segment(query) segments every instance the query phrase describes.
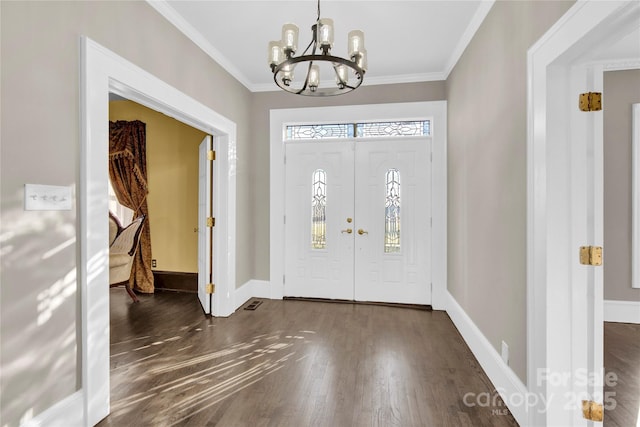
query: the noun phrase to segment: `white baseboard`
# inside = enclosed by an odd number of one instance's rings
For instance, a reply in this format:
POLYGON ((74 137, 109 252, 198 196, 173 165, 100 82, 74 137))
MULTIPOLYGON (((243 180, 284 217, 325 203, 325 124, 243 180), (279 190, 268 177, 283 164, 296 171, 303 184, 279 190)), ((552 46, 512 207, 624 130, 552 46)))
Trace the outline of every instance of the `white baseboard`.
POLYGON ((528 394, 528 389, 511 369, 504 362, 501 357, 484 335, 449 292, 447 290, 446 295, 447 300, 446 309, 449 316, 476 358, 520 426, 528 426, 528 417, 526 405, 515 406, 513 402, 523 402, 528 394), (515 398, 510 399, 511 395, 515 398))
POLYGON ((631 323, 640 324, 640 301, 630 301, 608 300, 604 300, 604 314, 603 312, 604 321, 609 322, 631 323))
POLYGON ((79 390, 49 408, 35 417, 21 424, 21 427, 82 427, 84 422, 83 411, 83 391, 79 390))
POLYGON ((240 287, 236 289, 234 298, 235 304, 234 311, 246 303, 250 299, 255 297, 260 298, 270 298, 270 282, 268 281, 251 279, 240 287))

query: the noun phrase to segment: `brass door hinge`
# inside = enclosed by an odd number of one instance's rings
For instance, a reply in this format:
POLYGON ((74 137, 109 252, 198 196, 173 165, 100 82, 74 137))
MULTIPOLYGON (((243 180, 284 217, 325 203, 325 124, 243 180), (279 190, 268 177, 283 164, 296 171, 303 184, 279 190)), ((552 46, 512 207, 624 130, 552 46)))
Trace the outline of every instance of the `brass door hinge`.
POLYGON ((214 227, 215 225, 215 218, 213 217, 208 217, 206 221, 207 228, 208 227, 214 227))
POLYGON ((215 291, 215 285, 211 283, 208 283, 206 286, 206 293, 209 294, 213 294, 215 291))
POLYGON ((207 158, 208 156, 208 160, 212 161, 216 159, 216 154, 215 150, 209 150, 208 153, 207 158))
POLYGON ((596 246, 581 246, 580 249, 580 263, 583 265, 599 266, 602 265, 602 247, 596 246))
POLYGON ((593 401, 582 400, 582 405, 583 417, 588 420, 597 421, 603 421, 603 405, 593 401))
POLYGON ((589 92, 580 94, 579 99, 579 109, 582 111, 598 111, 602 110, 602 94, 598 92, 589 92))

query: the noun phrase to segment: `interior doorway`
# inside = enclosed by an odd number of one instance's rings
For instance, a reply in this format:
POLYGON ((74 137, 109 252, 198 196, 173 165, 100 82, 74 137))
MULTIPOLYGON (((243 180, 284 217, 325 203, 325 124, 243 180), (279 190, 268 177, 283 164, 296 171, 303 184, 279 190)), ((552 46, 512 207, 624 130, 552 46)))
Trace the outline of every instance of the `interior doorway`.
POLYGON ((577 94, 584 92, 601 92, 601 73, 590 63, 593 53, 637 28, 640 17, 640 5, 636 2, 578 2, 528 52, 528 204, 527 235, 528 331, 527 335, 528 391, 537 398, 538 406, 527 408, 531 425, 589 425, 596 419, 593 415, 603 403, 602 320, 602 270, 592 265, 582 265, 578 256, 580 246, 602 246, 602 133, 600 112, 584 114, 577 109, 577 94), (563 378, 557 382, 548 377, 551 373, 563 378))
POLYGON ((233 122, 86 37, 81 37, 81 129, 79 209, 80 259, 78 263, 81 311, 81 338, 82 393, 85 425, 94 425, 109 413, 109 304, 108 279, 108 230, 106 218, 108 214, 108 174, 106 158, 108 151, 108 99, 111 92, 168 115, 213 136, 219 162, 214 179, 217 233, 214 237, 216 247, 220 249, 215 256, 214 264, 219 283, 212 309, 214 316, 229 316, 234 310, 235 264, 235 224, 236 216, 235 193, 235 148, 236 126, 233 122))
MULTIPOLYGON (((149 284, 144 291, 155 290, 165 290, 198 293, 199 260, 199 232, 206 229, 200 226, 198 206, 200 202, 198 190, 200 178, 198 172, 200 166, 198 146, 206 133, 166 115, 135 102, 109 93, 109 121, 113 123, 138 121, 144 124, 146 164, 146 181, 148 189, 145 199, 149 214, 145 221, 145 225, 150 231, 151 257, 145 265, 151 270, 153 277, 153 289, 149 284)), ((117 218, 123 227, 129 224, 135 212, 119 204, 114 191, 110 187, 109 194, 109 209, 117 218)), ((206 306, 204 312, 210 313, 210 307, 206 306)))

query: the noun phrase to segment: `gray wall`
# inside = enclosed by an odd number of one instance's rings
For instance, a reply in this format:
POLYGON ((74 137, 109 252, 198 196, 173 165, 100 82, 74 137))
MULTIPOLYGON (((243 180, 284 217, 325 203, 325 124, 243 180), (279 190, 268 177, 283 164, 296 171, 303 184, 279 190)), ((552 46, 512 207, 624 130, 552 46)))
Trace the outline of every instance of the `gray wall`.
POLYGON ((23 185, 31 183, 79 186, 79 36, 86 35, 237 123, 238 162, 237 175, 237 283, 243 283, 253 277, 252 219, 250 215, 249 134, 251 93, 226 72, 145 2, 15 2, 1 1, 0 5, 1 19, 1 92, 0 201, 2 254, 0 276, 0 373, 2 426, 15 426, 25 413, 37 414, 77 390, 79 383, 77 352, 80 343, 77 337, 79 308, 76 288, 77 244, 73 243, 54 255, 46 256, 47 252, 69 239, 79 240, 76 211, 54 212, 24 212, 23 207, 23 185))
POLYGON ((497 1, 447 80, 448 125, 448 284, 450 292, 499 353, 503 339, 508 344, 510 352, 510 367, 526 384, 526 77, 526 51, 574 2, 531 2, 497 1))
POLYGON ((270 140, 270 109, 279 109, 390 103, 432 101, 445 99, 445 86, 443 81, 369 86, 363 86, 351 93, 335 97, 328 97, 320 99, 298 96, 281 91, 254 93, 252 105, 252 126, 251 140, 255 143, 250 167, 254 192, 254 196, 252 208, 256 214, 254 220, 256 255, 254 271, 256 279, 269 280, 269 182, 270 172, 269 168, 270 154, 269 148, 270 140))
POLYGON ((613 71, 604 73, 603 109, 604 115, 604 260, 604 299, 611 300, 640 301, 640 289, 631 288, 631 266, 632 182, 632 103, 640 103, 640 70, 629 70, 625 71, 613 71))

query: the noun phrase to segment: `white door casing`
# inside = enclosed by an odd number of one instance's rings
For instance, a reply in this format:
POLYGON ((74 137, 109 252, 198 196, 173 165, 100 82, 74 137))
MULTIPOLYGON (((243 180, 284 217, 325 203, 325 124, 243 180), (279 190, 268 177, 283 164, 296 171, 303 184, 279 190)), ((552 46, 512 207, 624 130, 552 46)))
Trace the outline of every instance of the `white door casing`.
POLYGON ((527 300, 527 340, 528 386, 530 395, 536 397, 537 405, 527 408, 529 425, 570 426, 594 425, 582 417, 581 400, 593 400, 606 405, 609 400, 599 392, 600 386, 591 386, 593 380, 602 382, 602 306, 601 267, 581 266, 578 260, 578 246, 602 245, 602 142, 601 113, 577 113, 577 93, 597 90, 601 83, 595 69, 580 64, 589 62, 589 54, 636 29, 640 16, 640 2, 604 2, 586 1, 577 3, 528 51, 528 125, 527 300))
MULTIPOLYGON (((214 261, 218 283, 218 295, 212 308, 214 316, 228 316, 234 311, 235 267, 235 234, 236 206, 235 202, 236 124, 88 38, 81 37, 80 107, 82 114, 80 122, 80 174, 78 194, 79 218, 79 253, 78 275, 81 304, 82 385, 84 425, 95 425, 109 413, 109 305, 108 282, 108 228, 106 219, 108 210, 108 172, 106 159, 108 154, 108 99, 111 92, 172 117, 188 125, 214 136, 214 144, 218 157, 215 179, 216 233, 214 245, 218 249, 214 261)), ((64 417, 58 424, 67 425, 64 417)))
POLYGON ((271 110, 270 129, 270 292, 270 298, 281 299, 284 294, 285 249, 285 226, 284 222, 285 204, 285 148, 283 128, 285 124, 308 123, 328 123, 397 120, 416 120, 431 119, 432 128, 432 211, 433 225, 432 230, 431 267, 433 288, 431 306, 437 310, 445 309, 446 300, 446 272, 447 268, 446 255, 447 251, 446 240, 447 223, 446 218, 447 199, 446 194, 446 101, 366 105, 337 107, 302 108, 279 110, 271 110))
POLYGON ((632 288, 640 288, 640 103, 632 104, 632 288))
POLYGON ((205 314, 211 314, 212 310, 212 303, 211 294, 206 293, 206 287, 208 283, 213 283, 212 248, 212 228, 207 227, 207 217, 213 217, 212 208, 212 178, 213 174, 212 165, 213 162, 208 159, 208 152, 212 150, 212 137, 207 135, 199 145, 199 160, 198 201, 198 298, 205 314))

